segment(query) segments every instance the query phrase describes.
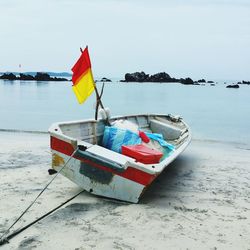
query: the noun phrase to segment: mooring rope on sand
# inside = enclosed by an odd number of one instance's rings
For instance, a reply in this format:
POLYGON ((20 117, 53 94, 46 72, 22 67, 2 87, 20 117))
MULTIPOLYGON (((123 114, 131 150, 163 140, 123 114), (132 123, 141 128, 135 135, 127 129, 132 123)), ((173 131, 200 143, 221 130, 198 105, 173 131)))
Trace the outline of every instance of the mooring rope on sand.
MULTIPOLYGON (((69 202, 75 198, 83 192, 86 190, 83 190, 81 191, 69 199, 53 209, 48 212, 42 216, 33 221, 27 225, 21 228, 6 236, 3 236, 7 234, 5 234, 1 237, 0 242, 0 246, 5 244, 10 242, 8 241, 17 235, 31 226, 41 220, 49 215, 61 207, 69 202)), ((6 231, 9 232, 9 229, 6 231)))
POLYGON ((33 201, 31 203, 24 211, 14 222, 3 234, 0 238, 0 245, 2 245, 8 242, 8 240, 12 238, 16 235, 35 223, 48 215, 62 206, 68 202, 73 199, 81 193, 83 192, 83 190, 79 193, 60 205, 56 208, 52 210, 38 219, 32 222, 23 228, 20 229, 16 231, 9 235, 8 234, 10 230, 24 215, 24 214, 28 212, 28 211, 34 204, 37 200, 48 187, 55 179, 61 172, 75 154, 77 152, 78 148, 76 148, 62 167, 56 174, 46 185, 33 201))

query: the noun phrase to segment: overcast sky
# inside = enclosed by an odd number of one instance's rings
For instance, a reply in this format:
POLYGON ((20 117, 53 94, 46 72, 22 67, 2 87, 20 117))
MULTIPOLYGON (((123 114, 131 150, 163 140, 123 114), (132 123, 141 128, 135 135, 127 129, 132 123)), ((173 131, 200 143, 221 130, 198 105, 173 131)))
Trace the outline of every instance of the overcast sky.
POLYGON ((189 76, 195 79, 205 78, 207 79, 250 80, 250 1, 236 0, 157 0, 151 1, 131 0, 0 0, 0 71, 19 71, 19 63, 22 71, 65 71, 70 72, 71 67, 80 55, 79 48, 88 45, 94 75, 100 77, 117 77, 122 78, 125 72, 144 71, 151 74, 164 71, 175 77, 185 77, 189 76))

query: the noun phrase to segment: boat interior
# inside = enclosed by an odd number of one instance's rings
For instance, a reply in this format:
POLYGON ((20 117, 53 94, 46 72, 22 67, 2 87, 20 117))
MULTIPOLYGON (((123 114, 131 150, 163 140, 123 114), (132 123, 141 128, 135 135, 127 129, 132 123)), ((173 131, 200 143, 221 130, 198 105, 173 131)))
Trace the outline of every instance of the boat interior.
MULTIPOLYGON (((112 118, 108 121, 112 124, 116 120, 122 119, 127 120, 133 123, 138 125, 139 129, 145 132, 158 133, 162 134, 164 139, 169 143, 173 145, 177 148, 188 138, 189 132, 187 125, 183 122, 181 118, 169 115, 133 115, 129 116, 123 116, 112 118)), ((107 124, 105 120, 86 120, 84 121, 77 121, 61 123, 57 124, 62 134, 72 138, 92 144, 96 144, 102 147, 102 140, 106 124, 107 124)))

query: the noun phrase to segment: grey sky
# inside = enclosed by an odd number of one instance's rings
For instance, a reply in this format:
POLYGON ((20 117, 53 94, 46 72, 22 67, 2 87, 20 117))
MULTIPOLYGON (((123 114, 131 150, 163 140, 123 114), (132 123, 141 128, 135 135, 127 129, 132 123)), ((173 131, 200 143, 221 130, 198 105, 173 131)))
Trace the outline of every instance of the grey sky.
POLYGON ((165 71, 174 77, 185 77, 189 76, 193 78, 250 80, 250 1, 196 0, 165 0, 145 1, 119 0, 36 0, 0 0, 0 71, 19 71, 18 65, 22 64, 22 71, 69 71, 79 55, 79 47, 88 45, 90 53, 94 75, 111 77, 112 76, 123 77, 124 73, 144 70, 147 74, 165 71))

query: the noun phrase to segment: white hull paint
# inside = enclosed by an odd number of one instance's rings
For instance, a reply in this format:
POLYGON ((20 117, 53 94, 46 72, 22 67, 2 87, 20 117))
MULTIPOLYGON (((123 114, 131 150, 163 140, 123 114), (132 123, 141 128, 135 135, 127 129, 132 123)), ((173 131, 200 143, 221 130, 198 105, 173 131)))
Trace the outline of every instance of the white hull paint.
MULTIPOLYGON (((119 200, 125 200, 133 203, 137 203, 142 193, 145 186, 117 175, 113 176, 111 181, 107 184, 103 184, 81 174, 80 174, 81 161, 75 158, 71 158, 66 166, 62 169, 61 174, 75 183, 80 187, 87 191, 96 195, 107 197, 119 200)), ((56 154, 63 158, 66 163, 70 157, 66 155, 53 150, 52 149, 52 154, 56 154)), ((53 167, 58 172, 63 166, 59 166, 53 167)))
POLYGON ((184 123, 182 119, 173 117, 169 115, 160 115, 152 114, 150 115, 141 115, 112 118, 112 121, 119 119, 126 119, 136 123, 142 130, 162 133, 167 141, 174 144, 177 148, 170 155, 159 163, 155 164, 145 164, 135 161, 135 159, 117 153, 100 146, 100 142, 103 134, 104 126, 104 121, 100 120, 89 120, 68 122, 53 124, 49 130, 51 137, 52 161, 52 167, 58 171, 63 168, 60 173, 87 191, 97 195, 135 203, 137 203, 145 190, 160 173, 187 147, 191 140, 191 133, 189 127, 184 123), (69 160, 69 159, 76 147, 78 149, 76 154, 69 160), (68 160, 70 161, 65 165, 68 160))

